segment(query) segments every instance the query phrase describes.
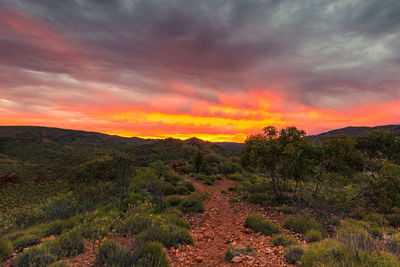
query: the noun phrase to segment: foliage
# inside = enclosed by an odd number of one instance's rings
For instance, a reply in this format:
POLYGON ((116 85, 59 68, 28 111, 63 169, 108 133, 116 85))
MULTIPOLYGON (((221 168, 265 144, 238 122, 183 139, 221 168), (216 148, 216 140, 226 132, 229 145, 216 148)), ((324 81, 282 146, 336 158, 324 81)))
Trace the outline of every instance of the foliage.
POLYGON ((5 260, 12 254, 13 250, 13 246, 11 241, 7 239, 1 238, 0 239, 0 262, 4 261, 5 260))
POLYGON ((286 248, 284 252, 285 258, 285 260, 290 264, 296 264, 296 262, 300 261, 301 258, 304 253, 304 249, 302 247, 298 246, 293 246, 286 248))
POLYGON ((178 210, 179 209, 183 212, 204 212, 205 210, 205 208, 202 202, 199 198, 199 197, 194 196, 190 196, 183 199, 178 206, 178 210))
POLYGON ((279 226, 271 222, 266 220, 261 214, 255 214, 247 216, 245 221, 244 226, 251 229, 256 232, 260 232, 266 235, 270 235, 278 233, 280 233, 280 229, 279 226))
POLYGON ((294 242, 294 240, 288 237, 284 234, 277 234, 273 235, 271 240, 274 245, 277 246, 285 246, 285 247, 293 244, 294 242))
POLYGON ((157 242, 151 242, 153 241, 149 242, 146 242, 140 250, 138 262, 138 266, 160 267, 168 267, 169 265, 168 257, 164 248, 161 243, 157 242))
POLYGON ((34 247, 29 249, 25 252, 18 256, 13 262, 14 266, 17 267, 30 267, 34 266, 41 267, 45 267, 52 263, 56 261, 56 258, 53 256, 42 247, 34 247))
POLYGON ((46 241, 43 245, 44 248, 59 259, 72 256, 75 256, 83 252, 85 248, 83 239, 81 235, 78 231, 71 231, 64 234, 59 237, 59 238, 51 240, 46 241))
POLYGON ((165 198, 165 203, 167 207, 172 207, 177 206, 181 203, 182 199, 180 197, 176 196, 171 196, 173 197, 170 197, 166 199, 165 198))
POLYGON ((305 234, 304 238, 309 242, 316 242, 321 240, 322 238, 323 240, 323 236, 321 232, 317 230, 308 230, 305 234))
POLYGON ((17 238, 13 241, 13 245, 15 249, 21 247, 26 248, 40 243, 41 242, 40 238, 34 235, 24 235, 17 238))
POLYGON ((270 200, 269 196, 267 194, 263 193, 252 193, 248 195, 246 199, 249 202, 255 204, 268 204, 270 200))
POLYGON ((305 215, 299 215, 295 216, 292 216, 285 220, 283 226, 285 228, 293 231, 297 233, 306 234, 307 231, 312 230, 317 230, 321 232, 323 236, 327 235, 325 230, 322 226, 322 225, 315 221, 312 217, 305 215))

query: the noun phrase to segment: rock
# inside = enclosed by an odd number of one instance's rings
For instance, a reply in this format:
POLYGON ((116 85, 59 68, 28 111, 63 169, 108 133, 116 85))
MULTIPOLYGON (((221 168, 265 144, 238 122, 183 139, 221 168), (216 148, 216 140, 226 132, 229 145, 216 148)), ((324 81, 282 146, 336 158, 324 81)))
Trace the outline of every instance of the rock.
POLYGON ((199 256, 198 256, 195 258, 196 262, 200 262, 199 263, 203 262, 203 258, 199 256))
POLYGON ((242 261, 242 258, 240 256, 236 256, 232 258, 231 261, 231 262, 236 263, 238 263, 242 261))

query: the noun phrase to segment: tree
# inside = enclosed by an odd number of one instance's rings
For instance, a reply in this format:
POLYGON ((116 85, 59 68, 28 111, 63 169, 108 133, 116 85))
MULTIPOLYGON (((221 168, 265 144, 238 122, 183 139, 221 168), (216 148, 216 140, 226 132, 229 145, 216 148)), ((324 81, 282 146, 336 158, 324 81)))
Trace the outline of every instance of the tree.
POLYGON ((200 172, 202 166, 204 162, 204 157, 202 151, 199 149, 194 155, 193 162, 195 170, 196 173, 200 172))
POLYGON ((269 126, 264 128, 262 134, 252 135, 248 137, 241 152, 241 162, 244 167, 252 166, 256 166, 264 170, 271 176, 273 191, 278 198, 283 198, 282 189, 282 183, 284 183, 289 179, 294 179, 296 183, 295 193, 298 186, 312 170, 314 150, 313 144, 310 140, 305 138, 306 134, 303 130, 299 130, 295 127, 287 127, 278 132, 274 126, 269 126))

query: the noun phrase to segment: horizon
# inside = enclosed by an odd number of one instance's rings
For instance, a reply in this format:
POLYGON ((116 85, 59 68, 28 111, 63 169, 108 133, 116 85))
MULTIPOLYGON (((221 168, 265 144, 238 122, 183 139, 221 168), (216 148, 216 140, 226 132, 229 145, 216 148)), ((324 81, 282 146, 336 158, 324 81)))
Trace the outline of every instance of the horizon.
MULTIPOLYGON (((32 125, 0 125, 0 127, 31 127, 46 128, 62 130, 73 131, 79 131, 91 133, 97 133, 126 138, 138 138, 142 139, 163 140, 168 139, 170 138, 179 140, 184 141, 192 139, 198 139, 202 141, 216 143, 237 143, 244 144, 245 139, 243 142, 228 141, 214 140, 216 141, 204 139, 194 136, 193 136, 186 138, 178 138, 170 136, 165 137, 161 138, 154 137, 132 136, 125 136, 116 134, 112 134, 104 132, 90 131, 79 129, 74 129, 55 127, 46 126, 32 125)), ((333 131, 350 128, 365 128, 363 127, 372 128, 388 126, 400 126, 400 123, 399 125, 395 124, 390 124, 392 125, 386 125, 364 126, 348 126, 340 128, 330 129, 326 131, 321 132, 314 134, 308 134, 306 131, 306 136, 318 136, 318 135, 327 133, 331 131, 333 131)))
POLYGON ((247 136, 259 133, 265 126, 274 125, 278 128, 295 126, 311 135, 354 125, 365 127, 400 124, 400 59, 400 21, 396 15, 400 8, 400 1, 387 1, 336 0, 323 3, 308 0, 288 1, 261 0, 251 1, 187 1, 165 0, 165 6, 154 0, 78 1, 48 1, 6 0, 0 3, 0 124, 6 126, 30 125, 96 132, 120 136, 157 139, 174 138, 183 140, 193 137, 212 142, 244 142, 247 136))

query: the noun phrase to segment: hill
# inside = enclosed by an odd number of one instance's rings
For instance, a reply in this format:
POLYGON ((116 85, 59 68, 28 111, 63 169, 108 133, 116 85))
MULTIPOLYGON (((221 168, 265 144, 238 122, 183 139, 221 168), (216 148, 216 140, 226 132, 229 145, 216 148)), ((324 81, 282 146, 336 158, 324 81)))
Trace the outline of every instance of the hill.
POLYGON ((54 128, 29 126, 0 126, 0 175, 16 173, 24 177, 33 177, 43 175, 54 177, 62 175, 72 168, 88 161, 106 156, 119 155, 131 159, 138 166, 146 166, 155 160, 159 160, 169 163, 176 161, 185 161, 192 160, 195 151, 201 151, 206 159, 222 162, 229 157, 238 156, 240 151, 237 147, 228 143, 224 145, 204 141, 197 138, 182 140, 170 138, 164 139, 145 139, 134 137, 130 138, 92 132, 54 128))
POLYGON ((366 127, 354 127, 352 126, 333 130, 315 135, 310 135, 309 137, 314 141, 318 141, 323 139, 324 137, 333 135, 337 135, 354 136, 366 134, 372 131, 377 131, 375 130, 384 131, 390 131, 394 132, 397 136, 400 136, 400 125, 382 125, 384 126, 366 127))

